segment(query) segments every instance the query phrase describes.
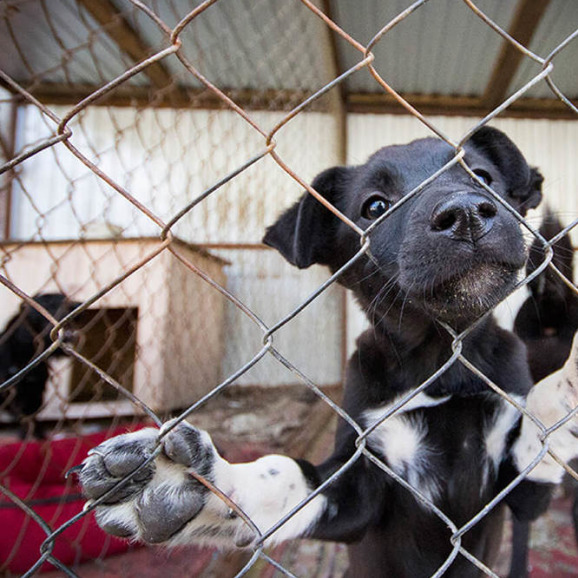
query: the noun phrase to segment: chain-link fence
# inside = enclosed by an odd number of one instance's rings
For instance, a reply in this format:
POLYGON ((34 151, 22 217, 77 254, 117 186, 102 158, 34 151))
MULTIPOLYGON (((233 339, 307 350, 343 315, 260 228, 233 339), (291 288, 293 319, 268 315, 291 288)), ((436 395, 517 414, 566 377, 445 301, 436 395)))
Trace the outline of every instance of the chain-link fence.
MULTIPOLYGON (((440 174, 463 161, 464 144, 475 131, 511 109, 523 116, 526 94, 547 95, 566 120, 578 112, 564 88, 568 60, 578 29, 566 18, 563 25, 574 27, 538 55, 512 37, 500 21, 502 9, 487 2, 397 2, 369 16, 373 28, 370 40, 360 30, 341 28, 336 13, 351 11, 349 4, 292 0, 182 2, 5 0, 1 3, 0 198, 3 229, 0 314, 7 331, 0 338, 1 358, 0 516, 3 520, 0 568, 7 573, 30 575, 56 569, 68 575, 86 575, 80 564, 139 547, 105 536, 92 521, 95 504, 84 510, 76 480, 63 474, 82 460, 90 448, 117 433, 163 422, 168 415, 240 436, 263 425, 252 417, 261 410, 270 418, 269 429, 293 410, 293 424, 278 427, 280 445, 272 447, 270 435, 259 439, 265 448, 300 453, 317 460, 325 452, 314 444, 326 421, 339 416, 351 422, 336 403, 354 320, 346 296, 336 283, 343 271, 328 278, 323 270, 297 271, 260 243, 264 231, 303 189, 327 206, 326 200, 308 184, 323 168, 357 159, 348 135, 344 87, 361 80, 427 134, 440 137, 456 152, 440 174), (418 21, 426 5, 442 7, 441 21, 459 9, 468 27, 480 27, 485 35, 524 63, 511 91, 483 110, 470 102, 474 116, 462 120, 458 138, 451 137, 439 119, 424 115, 395 88, 400 68, 419 70, 408 45, 390 68, 382 46, 418 21), (298 388, 297 401, 288 391, 298 388)), ((191 575, 212 571, 221 576, 261 572, 265 575, 339 575, 344 555, 340 547, 287 544, 270 552, 263 549, 264 535, 249 552, 219 557, 198 549, 186 572, 191 575)), ((576 192, 565 191, 557 208, 566 225, 553 239, 544 239, 531 219, 518 218, 529 241, 538 238, 548 257, 542 267, 518 283, 521 288, 542 272, 551 257, 550 248, 567 234, 576 235, 576 192)), ((487 515, 492 503, 460 529, 432 504, 432 508, 452 529, 453 556, 466 556, 488 576, 497 575, 459 545, 462 536, 487 515)), ((416 491, 364 447, 370 431, 352 422, 359 432, 357 459, 368 458, 412 492, 416 491)), ((329 204, 331 210, 358 234, 360 249, 347 268, 368 254, 373 227, 365 232, 329 204)), ((439 372, 461 363, 477 374, 481 373, 461 354, 461 344, 475 325, 453 337, 454 356, 439 372)), ((453 67, 441 53, 432 63, 453 67)), ((505 394, 482 373, 489 389, 505 394)), ((419 196, 423 183, 405 198, 419 196)), ((420 384, 421 392, 439 373, 420 384)), ((450 49, 455 67, 460 55, 450 49)), ((453 558, 436 573, 441 576, 453 558)), ((566 463, 569 476, 578 476, 566 463)))

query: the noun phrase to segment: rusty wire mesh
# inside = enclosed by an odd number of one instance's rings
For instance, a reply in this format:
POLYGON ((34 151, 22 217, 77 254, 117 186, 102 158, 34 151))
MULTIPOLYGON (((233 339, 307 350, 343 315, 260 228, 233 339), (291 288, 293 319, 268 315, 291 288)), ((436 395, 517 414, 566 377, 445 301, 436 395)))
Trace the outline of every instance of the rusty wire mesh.
MULTIPOLYGON (((551 78, 557 57, 578 34, 577 30, 549 54, 539 55, 519 44, 469 0, 463 2, 472 14, 538 66, 534 77, 455 141, 396 92, 379 70, 372 50, 399 24, 413 16, 427 0, 417 1, 383 26, 369 43, 358 42, 309 0, 286 1, 277 13, 269 2, 238 3, 233 9, 246 43, 256 43, 267 57, 255 65, 246 84, 274 90, 281 103, 272 117, 256 111, 265 105, 241 90, 224 90, 242 69, 243 53, 230 55, 227 67, 215 69, 214 52, 226 54, 234 23, 224 23, 218 8, 228 0, 209 0, 184 13, 174 3, 123 1, 122 18, 156 40, 148 49, 149 56, 136 64, 109 42, 107 26, 95 27, 79 4, 65 3, 89 31, 89 44, 74 44, 74 30, 64 33, 48 1, 4 4, 4 31, 28 75, 25 84, 1 70, 5 127, 25 110, 23 135, 13 150, 4 150, 0 175, 3 189, 12 191, 13 205, 23 217, 11 226, 10 239, 2 245, 2 281, 8 311, 27 303, 50 322, 52 345, 36 352, 32 362, 0 385, 4 409, 19 380, 59 348, 69 356, 52 370, 51 379, 58 381, 58 371, 75 375, 73 391, 54 390, 42 410, 53 425, 50 435, 67 430, 86 435, 90 417, 106 422, 105 434, 144 421, 161 424, 166 414, 178 410, 178 421, 189 418, 219 394, 237 384, 299 382, 358 432, 357 453, 325 483, 329 484, 363 455, 422 500, 428 500, 365 448, 368 434, 455 363, 463 363, 502 396, 508 396, 461 355, 461 343, 474 326, 454 337, 454 356, 373 427, 365 430, 342 411, 321 386, 340 382, 341 372, 312 362, 308 345, 300 352, 284 341, 282 329, 292 322, 306 335, 340 335, 341 329, 329 312, 343 306, 343 294, 334 286, 341 273, 369 251, 372 230, 388 218, 399 204, 363 232, 307 184, 315 172, 335 162, 339 112, 331 98, 347 78, 364 71, 408 113, 455 149, 454 159, 405 198, 410 199, 440 173, 463 161, 463 144, 474 131, 492 120, 540 82, 546 85, 573 113, 578 112, 551 78), (257 246, 258 234, 282 208, 268 191, 281 183, 306 190, 359 234, 359 252, 343 269, 328 279, 315 272, 303 285, 289 268, 257 246), (75 105, 45 105, 34 96, 44 73, 56 69, 64 86, 74 66, 86 67, 99 82, 76 96, 75 105), (330 80, 315 78, 326 62, 311 46, 292 43, 295 29, 306 39, 319 33, 335 35, 357 55, 354 66, 330 80), (53 50, 36 69, 30 59, 31 41, 18 35, 10 24, 19 11, 38 10, 52 34, 53 50), (306 127, 298 122, 311 112, 325 115, 317 121, 330 135, 316 143, 317 124, 307 134, 315 148, 326 146, 332 155, 310 164, 306 149, 286 150, 286 143, 298 142, 306 127), (61 319, 34 302, 34 293, 61 291, 79 303, 61 319), (122 98, 130 83, 148 97, 151 108, 99 106, 112 95, 122 98), (283 92, 284 66, 300 66, 297 77, 309 80, 295 90, 283 92), (264 11, 272 21, 288 24, 282 38, 259 29, 264 11), (277 286, 288 283, 297 301, 276 300, 277 286), (193 120, 183 109, 183 101, 190 107, 212 106, 193 120), (235 327, 244 346, 240 351, 227 337, 229 327, 235 327), (275 302, 266 320, 260 315, 260 300, 275 302), (106 126, 115 138, 99 142, 95 135, 106 126), (193 79, 194 91, 182 91, 181 79, 193 79), (106 245, 90 241, 106 227, 106 245), (152 90, 146 79, 158 79, 163 87, 152 90), (68 339, 67 330, 81 333, 80 341, 68 339), (90 415, 89 405, 100 404, 100 413, 90 415), (60 238, 65 226, 75 242, 60 238), (93 199, 92 205, 77 202, 82 195, 93 199), (288 50, 298 51, 289 64, 285 56, 288 50), (190 244, 208 245, 212 255, 190 244), (113 221, 118 214, 125 216, 121 227, 113 221), (37 174, 54 194, 47 195, 37 174), (98 333, 98 346, 90 341, 98 333)), ((24 518, 14 545, 14 557, 32 526, 46 534, 37 556, 24 575, 31 576, 48 562, 68 575, 76 575, 73 565, 60 562, 56 549, 71 527, 85 529, 97 502, 66 520, 42 518, 38 502, 12 492, 10 478, 30 437, 15 460, 0 472, 0 492, 24 518)), ((430 502, 429 506, 452 530, 453 552, 436 574, 441 576, 456 556, 466 556, 488 576, 497 576, 461 546, 461 537, 504 497, 500 495, 465 526, 458 527, 430 502)), ((264 540, 287 520, 287 516, 258 539, 239 576, 264 562, 286 576, 296 575, 263 549, 264 540)), ((578 223, 575 219, 556 239, 544 240, 529 223, 518 217, 528 234, 539 238, 547 250, 578 223)), ((331 341, 319 338, 319 349, 341 356, 343 336, 331 341)), ((79 462, 83 443, 77 442, 66 466, 79 462)), ((525 478, 533 463, 512 485, 525 478)))

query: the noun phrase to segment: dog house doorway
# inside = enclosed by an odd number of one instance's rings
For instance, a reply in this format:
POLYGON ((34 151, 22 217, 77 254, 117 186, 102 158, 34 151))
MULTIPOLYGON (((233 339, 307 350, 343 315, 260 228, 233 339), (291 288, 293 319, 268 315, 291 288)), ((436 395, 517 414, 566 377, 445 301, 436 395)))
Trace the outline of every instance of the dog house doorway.
MULTIPOLYGON (((88 309, 79 315, 78 322, 80 337, 78 352, 104 371, 127 390, 132 392, 134 384, 134 370, 136 353, 138 308, 106 308, 104 309, 88 309)), ((72 363, 70 389, 68 399, 70 403, 84 403, 112 401, 119 399, 119 392, 101 379, 97 373, 75 358, 72 363)))
MULTIPOLYGON (((128 391, 133 392, 135 381, 135 363, 138 355, 137 334, 139 311, 138 307, 111 307, 90 309, 79 314, 75 321, 78 333, 78 342, 75 348, 82 357, 88 360, 128 391)), ((121 414, 126 415, 134 413, 126 399, 109 383, 102 379, 96 371, 78 359, 68 356, 49 359, 51 368, 49 380, 45 393, 44 406, 37 418, 41 420, 75 419, 79 417, 104 417, 121 414)))

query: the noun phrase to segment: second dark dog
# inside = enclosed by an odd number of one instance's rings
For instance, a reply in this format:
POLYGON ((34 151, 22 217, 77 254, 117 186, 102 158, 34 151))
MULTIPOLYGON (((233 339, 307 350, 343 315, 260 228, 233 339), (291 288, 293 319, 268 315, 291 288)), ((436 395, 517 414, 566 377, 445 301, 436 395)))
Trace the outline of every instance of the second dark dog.
MULTIPOLYGON (((552 270, 548 267, 530 283, 531 294, 521 307, 515 319, 514 330, 526 345, 528 361, 533 379, 537 383, 561 368, 569 356, 574 335, 578 329, 578 295, 552 270)), ((513 519, 513 548, 510 578, 525 578, 528 574, 528 566, 530 522, 513 519)), ((553 245, 553 257, 552 262, 569 281, 573 281, 573 262, 574 250, 569 237, 565 236, 553 245)), ((563 230, 562 224, 551 212, 546 210, 540 232, 545 239, 552 239, 563 230)), ((543 263, 545 256, 541 243, 537 240, 531 245, 526 273, 531 274, 543 263)), ((575 534, 578 542, 578 488, 574 482, 574 495, 573 519, 575 534)))
MULTIPOLYGON (((51 345, 50 332, 53 327, 47 319, 27 303, 23 303, 18 312, 8 322, 0 338, 0 385, 16 374, 51 345)), ((36 436, 42 436, 41 428, 37 427, 33 418, 41 408, 49 372, 48 362, 44 360, 35 366, 10 388, 0 392, 0 408, 9 412, 24 426, 23 420, 31 418, 30 424, 36 436)), ((57 319, 61 319, 75 308, 78 304, 69 300, 66 296, 60 293, 35 295, 33 299, 57 319)), ((63 351, 59 349, 52 356, 63 355, 63 351)))
MULTIPOLYGON (((184 423, 161 430, 163 454, 145 466, 143 462, 155 448, 160 430, 150 429, 113 438, 93 450, 79 473, 87 498, 104 500, 96 510, 97 521, 107 532, 151 542, 251 545, 267 532, 267 543, 299 537, 349 542, 350 577, 422 578, 432 575, 445 565, 446 576, 465 578, 480 575, 480 569, 453 548, 451 536, 475 517, 527 467, 526 476, 468 529, 454 538, 465 553, 491 565, 499 543, 503 509, 507 506, 521 519, 533 519, 545 509, 554 483, 560 482, 563 471, 549 456, 536 465, 532 463, 542 448, 536 426, 459 360, 437 376, 424 391, 415 391, 452 356, 452 339, 440 321, 460 331, 482 316, 512 289, 527 260, 519 223, 509 209, 486 192, 485 183, 522 215, 540 202, 542 179, 508 138, 496 129, 482 128, 465 144, 466 160, 476 177, 454 164, 413 197, 407 195, 452 159, 456 151, 437 138, 380 149, 363 166, 330 168, 315 179, 312 187, 363 231, 382 218, 370 233, 371 249, 350 263, 361 247, 359 235, 308 193, 269 228, 264 240, 298 268, 321 264, 336 272, 349 262, 338 281, 353 291, 373 326, 361 336, 347 369, 343 407, 359 428, 344 420, 339 425, 333 454, 320 465, 271 454, 248 464, 230 464, 218 454, 208 434, 184 423), (209 479, 252 520, 253 527, 218 497, 189 476, 191 470, 209 479), (114 486, 139 465, 144 465, 124 486, 114 486), (398 209, 382 217, 399 201, 398 209)), ((506 393, 546 422, 574 406, 578 375, 575 353, 556 382, 543 384, 534 392, 523 343, 487 316, 464 338, 462 355, 506 393)), ((550 443, 562 460, 578 455, 577 439, 564 429, 550 443)))
MULTIPOLYGON (((530 283, 531 296, 524 302, 517 314, 514 325, 514 331, 526 344, 528 351, 528 360, 533 379, 536 383, 561 368, 570 354, 573 337, 578 327, 578 296, 552 269, 548 268, 530 283)), ((553 254, 552 262, 569 281, 573 281, 573 265, 574 249, 567 234, 552 246, 553 254)), ((563 227, 559 220, 547 211, 539 231, 545 239, 552 239, 562 231, 563 227)), ((535 241, 530 250, 527 271, 528 275, 534 272, 544 261, 544 252, 539 242, 535 241)))

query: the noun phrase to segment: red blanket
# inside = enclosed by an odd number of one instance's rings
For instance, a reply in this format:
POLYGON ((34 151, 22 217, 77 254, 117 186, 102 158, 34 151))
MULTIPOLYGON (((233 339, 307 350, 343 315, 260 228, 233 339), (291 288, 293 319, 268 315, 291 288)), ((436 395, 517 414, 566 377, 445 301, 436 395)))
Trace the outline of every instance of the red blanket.
MULTIPOLYGON (((82 510, 84 503, 75 475, 65 479, 65 474, 71 467, 80 463, 86 456, 88 450, 111 436, 127 432, 127 428, 90 435, 51 441, 21 442, 0 446, 0 485, 9 490, 24 502, 46 522, 54 531, 82 510)), ((0 572, 8 570, 14 573, 26 572, 41 556, 40 548, 47 535, 41 526, 2 492, 0 488, 0 572)), ((61 562, 68 565, 125 551, 129 546, 128 542, 108 536, 96 524, 92 514, 88 514, 57 537, 52 554, 61 562)), ((41 570, 54 570, 53 564, 44 563, 41 570)))

